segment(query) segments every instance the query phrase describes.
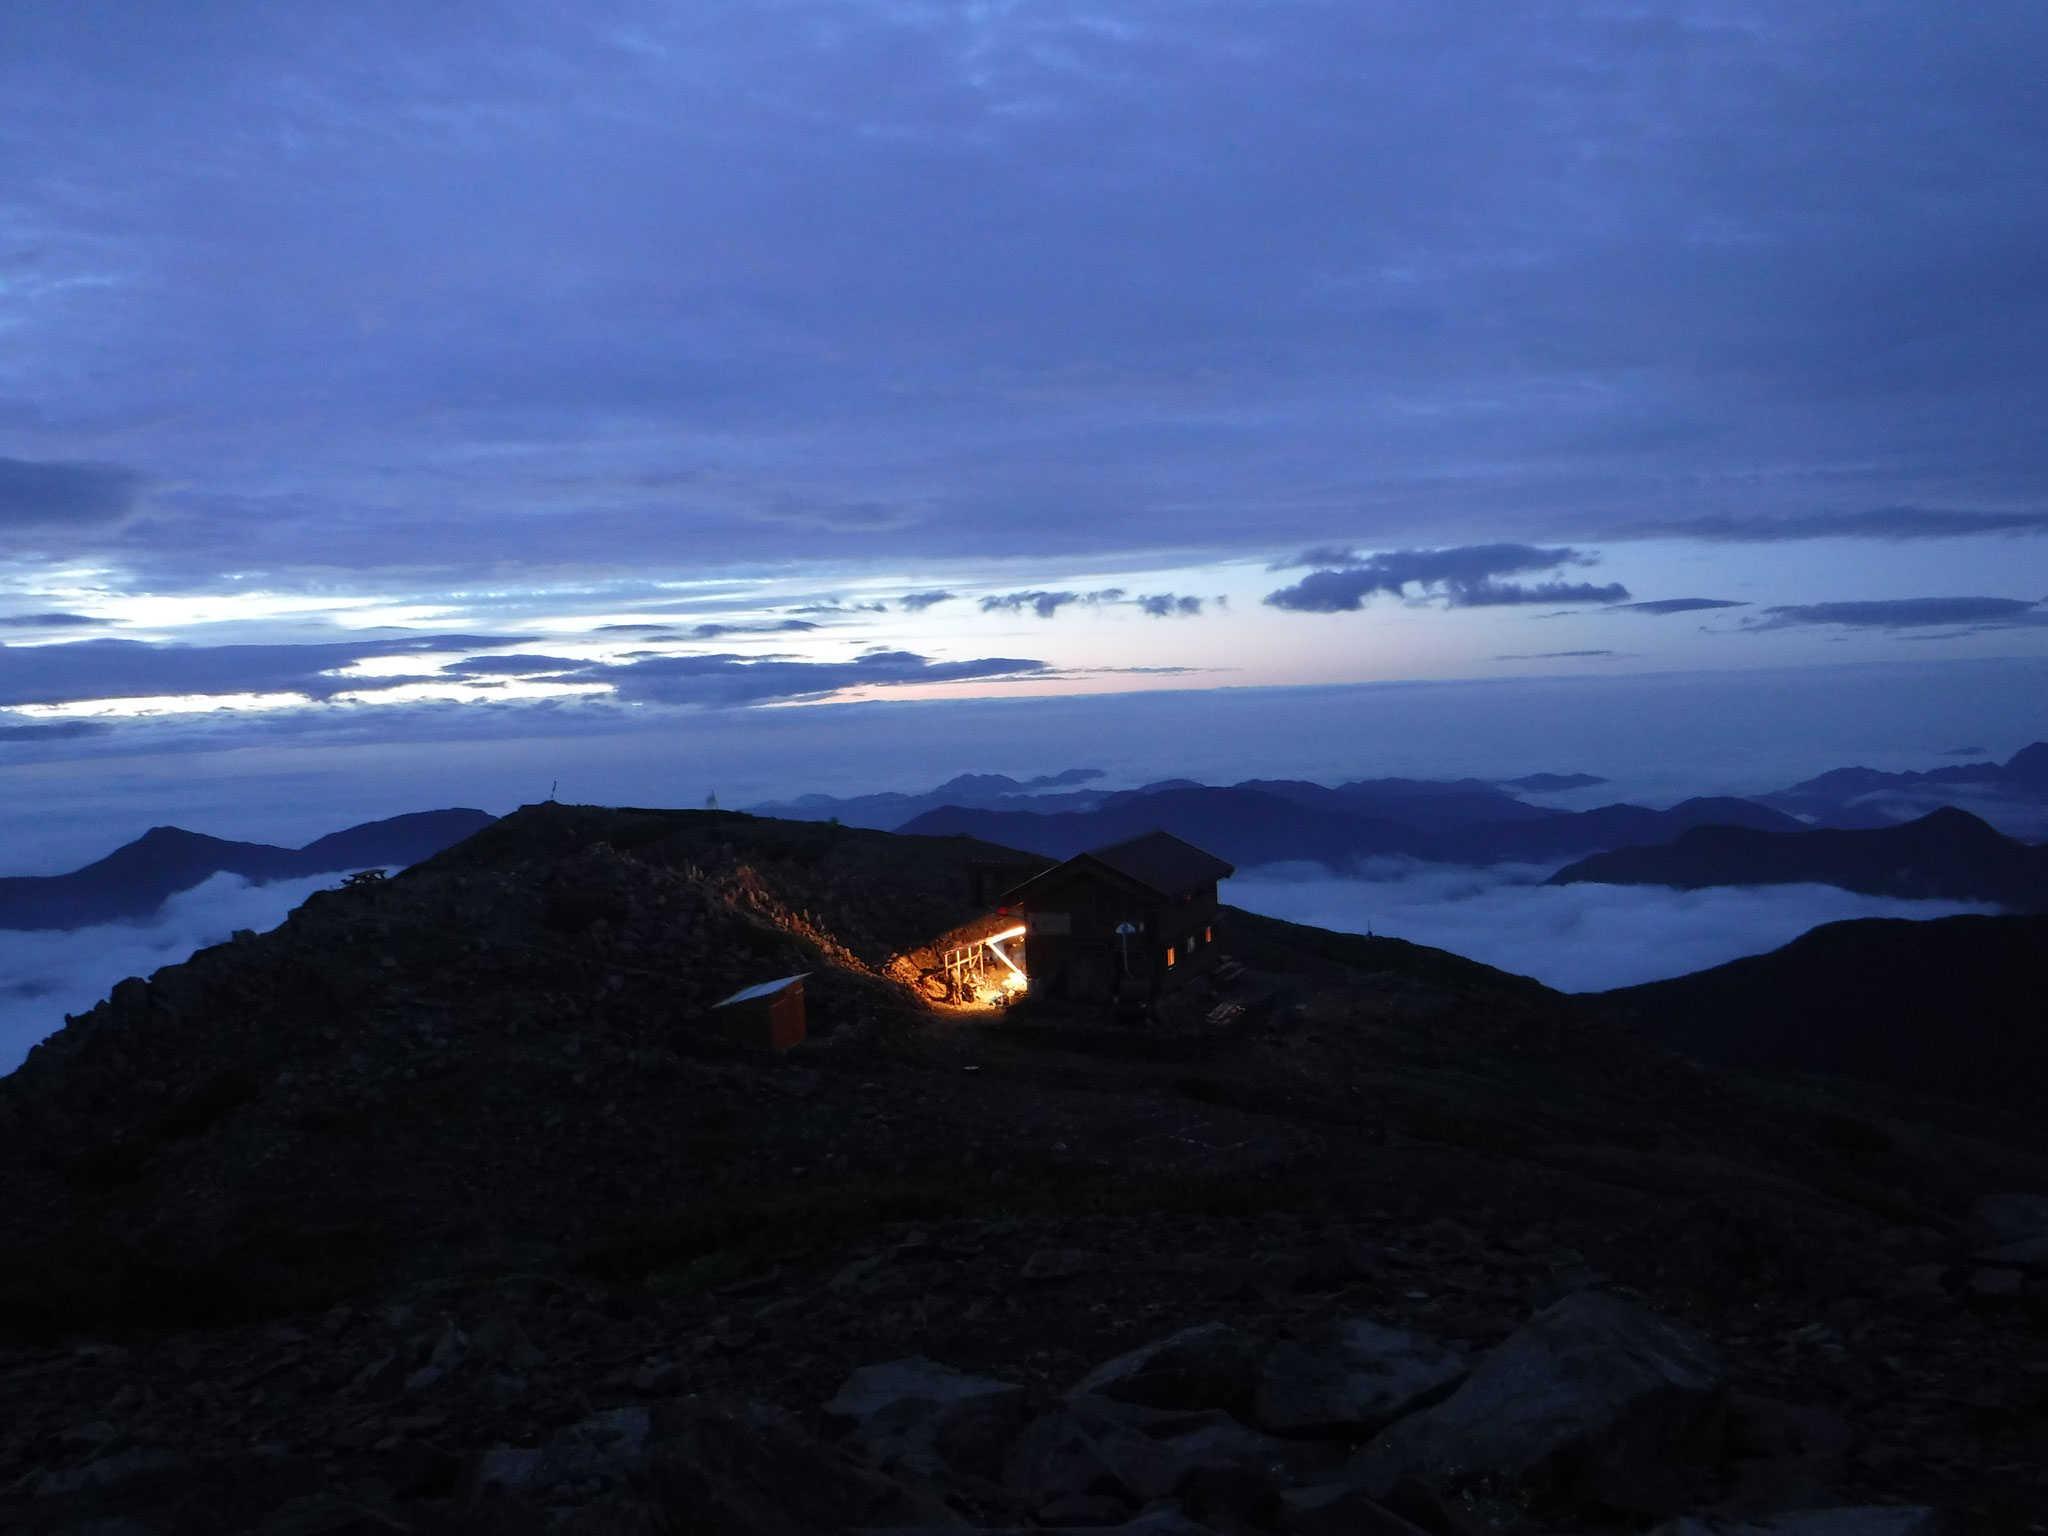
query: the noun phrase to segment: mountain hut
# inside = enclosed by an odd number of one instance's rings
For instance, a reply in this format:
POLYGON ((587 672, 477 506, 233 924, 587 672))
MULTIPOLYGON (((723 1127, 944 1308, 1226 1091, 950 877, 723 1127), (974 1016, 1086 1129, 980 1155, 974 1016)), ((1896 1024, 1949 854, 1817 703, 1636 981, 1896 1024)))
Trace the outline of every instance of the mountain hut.
POLYGON ((1012 889, 1003 899, 1002 914, 1018 916, 1024 928, 1024 969, 1033 993, 1078 1001, 1153 1000, 1188 976, 1210 969, 1218 958, 1218 881, 1235 873, 1232 865, 1164 831, 1155 831, 1077 855, 1012 889))

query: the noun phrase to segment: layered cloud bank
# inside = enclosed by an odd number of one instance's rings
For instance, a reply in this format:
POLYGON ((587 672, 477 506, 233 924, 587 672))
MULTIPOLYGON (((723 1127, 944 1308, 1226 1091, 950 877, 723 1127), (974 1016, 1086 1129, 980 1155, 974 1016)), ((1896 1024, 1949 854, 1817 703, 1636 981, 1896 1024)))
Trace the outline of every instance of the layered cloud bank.
POLYGON ((66 1014, 87 1010, 121 980, 186 960, 194 950, 226 941, 237 929, 269 930, 314 891, 336 884, 332 875, 255 886, 235 876, 220 875, 193 889, 171 897, 156 917, 146 923, 109 925, 54 932, 0 931, 0 1073, 11 1072, 32 1046, 62 1025, 66 1014))
POLYGON ((1995 908, 1958 903, 1867 897, 1820 885, 1676 891, 1658 887, 1588 885, 1544 886, 1550 867, 1500 866, 1483 870, 1387 862, 1369 880, 1334 879, 1318 866, 1264 868, 1225 883, 1224 900, 1271 916, 1341 931, 1374 933, 1441 948, 1567 991, 1597 991, 1680 975, 1778 947, 1820 923, 1874 916, 1930 918, 1995 908))

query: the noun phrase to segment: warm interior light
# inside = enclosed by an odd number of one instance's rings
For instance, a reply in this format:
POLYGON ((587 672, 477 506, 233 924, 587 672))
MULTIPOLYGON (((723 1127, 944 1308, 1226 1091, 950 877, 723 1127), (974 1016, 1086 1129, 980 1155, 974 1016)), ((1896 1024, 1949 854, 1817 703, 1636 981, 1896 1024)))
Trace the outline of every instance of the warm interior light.
POLYGON ((1026 932, 1025 925, 1019 925, 987 937, 984 942, 992 953, 1012 972, 1012 978, 1006 978, 1005 985, 1027 985, 1027 975, 1004 950, 1001 946, 1004 941, 1023 936, 1026 932))

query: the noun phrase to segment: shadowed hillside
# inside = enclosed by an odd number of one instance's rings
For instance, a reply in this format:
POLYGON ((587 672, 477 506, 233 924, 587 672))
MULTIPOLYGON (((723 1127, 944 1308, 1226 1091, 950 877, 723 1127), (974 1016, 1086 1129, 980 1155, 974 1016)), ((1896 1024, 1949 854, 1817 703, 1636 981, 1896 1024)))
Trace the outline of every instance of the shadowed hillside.
POLYGON ((1638 1022, 1650 1037, 1699 1059, 1745 1068, 1842 1075, 1983 1104, 2048 1121, 2048 917, 1964 916, 1922 922, 1872 918, 1827 924, 1768 954, 1744 958, 1700 973, 1599 994, 1601 1003, 1638 1022))
POLYGON ((2041 1497, 2043 1294, 2031 1260, 1978 1258, 1991 1242, 2028 1241, 2048 1147, 2023 1121, 1701 1068, 1531 981, 1401 941, 1335 934, 1225 910, 1220 940, 1237 963, 1138 1020, 1026 1002, 1004 1012, 927 1002, 935 941, 987 918, 974 880, 1032 859, 985 843, 712 813, 548 806, 530 806, 390 881, 319 894, 279 929, 122 984, 0 1085, 0 1517, 10 1530, 817 1531, 945 1525, 1204 1532, 1618 1533, 1685 1510, 1735 1514, 1902 1500, 1950 1508, 1963 1531, 2021 1530, 2041 1497), (728 1044, 707 1007, 740 986, 804 970, 814 1038, 782 1055, 728 1044))

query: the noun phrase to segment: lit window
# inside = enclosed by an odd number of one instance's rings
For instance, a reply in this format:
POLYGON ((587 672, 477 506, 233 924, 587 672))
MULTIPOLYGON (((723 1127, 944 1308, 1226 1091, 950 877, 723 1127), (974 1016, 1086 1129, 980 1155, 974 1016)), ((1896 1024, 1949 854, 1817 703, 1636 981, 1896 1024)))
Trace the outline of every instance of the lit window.
POLYGON ((1176 950, 1170 946, 1166 951, 1165 963, 1168 968, 1172 968, 1175 964, 1176 958, 1176 950))
POLYGON ((1213 928, 1205 928, 1203 932, 1203 943, 1213 943, 1213 928))

